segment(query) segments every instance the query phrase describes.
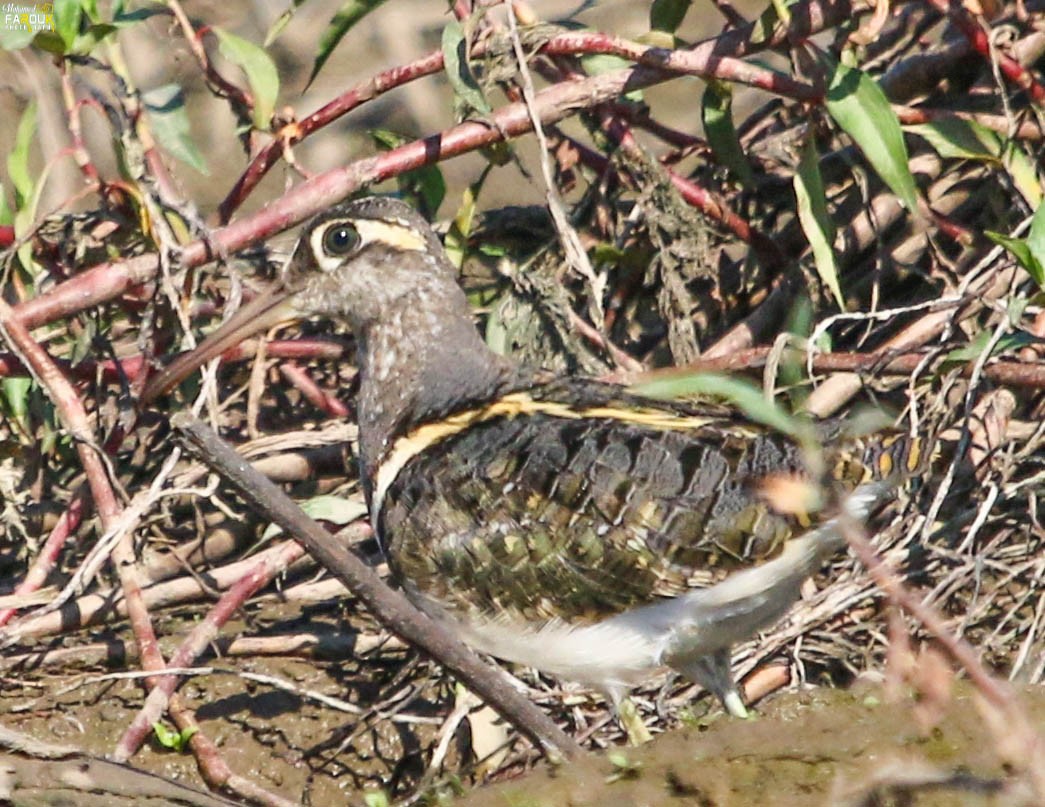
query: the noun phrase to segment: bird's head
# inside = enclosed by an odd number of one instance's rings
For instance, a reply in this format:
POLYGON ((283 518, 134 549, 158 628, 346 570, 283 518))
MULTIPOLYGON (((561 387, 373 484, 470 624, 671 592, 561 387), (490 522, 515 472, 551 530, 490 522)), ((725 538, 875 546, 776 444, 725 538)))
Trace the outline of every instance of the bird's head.
POLYGON ((141 397, 146 402, 163 394, 198 367, 251 336, 275 326, 316 316, 344 319, 357 334, 378 322, 421 309, 433 312, 433 318, 467 310, 467 305, 441 243, 424 218, 402 201, 384 197, 369 197, 340 204, 313 218, 302 231, 293 254, 276 282, 240 309, 193 351, 184 354, 151 379, 141 397))

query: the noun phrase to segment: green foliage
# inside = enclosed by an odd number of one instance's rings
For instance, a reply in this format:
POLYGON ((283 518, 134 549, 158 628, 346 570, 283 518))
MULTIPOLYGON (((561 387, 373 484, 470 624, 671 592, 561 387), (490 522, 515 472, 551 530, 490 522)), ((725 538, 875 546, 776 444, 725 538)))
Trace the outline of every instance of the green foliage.
POLYGON ((1045 202, 1038 207, 1033 217, 1029 233, 1025 239, 1015 238, 999 233, 991 231, 985 233, 991 240, 1008 250, 1018 262, 1029 274, 1043 291, 1045 291, 1045 202))
POLYGON ((1035 209, 1042 201, 1042 193, 1033 161, 1013 142, 1007 142, 996 132, 972 120, 967 120, 957 117, 948 117, 922 124, 904 126, 905 131, 922 136, 944 159, 966 159, 1002 166, 1008 171, 1015 185, 1030 206, 1035 209))
POLYGON ((70 51, 80 31, 80 25, 83 14, 83 9, 79 0, 53 0, 55 31, 64 45, 64 52, 70 51))
POLYGON ((35 181, 30 172, 30 147, 35 139, 37 124, 37 106, 34 98, 29 103, 23 113, 16 132, 15 143, 7 159, 7 167, 15 195, 15 209, 20 210, 26 207, 34 195, 35 181))
POLYGON ((844 310, 845 303, 838 277, 838 270, 834 255, 835 228, 827 207, 826 194, 819 167, 819 157, 813 138, 809 137, 803 147, 800 161, 793 181, 800 223, 812 249, 815 265, 821 280, 833 295, 840 309, 844 310))
POLYGON ((683 21, 691 5, 692 0, 654 0, 651 6, 649 16, 651 29, 674 34, 683 21))
POLYGON ((709 81, 702 98, 702 115, 706 137, 717 161, 729 169, 745 187, 753 187, 754 177, 741 145, 734 125, 732 111, 732 87, 725 82, 709 81))
POLYGON ((253 117, 254 126, 262 131, 269 129, 280 87, 279 75, 274 63, 266 51, 255 44, 215 26, 213 30, 220 40, 219 50, 222 56, 240 68, 246 76, 254 100, 253 117))
POLYGON ((472 110, 484 116, 492 112, 492 108, 487 100, 469 63, 467 49, 467 40, 464 27, 454 19, 444 27, 441 39, 441 48, 444 60, 444 71, 456 97, 467 110, 472 110))
MULTIPOLYGON (((436 215, 446 193, 446 183, 440 168, 435 165, 427 165, 402 173, 396 178, 400 193, 409 200, 426 217, 431 218, 436 215)), ((373 141, 380 148, 386 150, 398 147, 411 139, 389 130, 377 129, 370 132, 373 141)))
MULTIPOLYGON (((268 48, 279 36, 293 17, 296 12, 307 0, 292 0, 291 4, 270 26, 267 32, 262 46, 268 48)), ((314 70, 312 76, 314 77, 316 71, 314 70)))
POLYGON ((790 414, 773 400, 767 398, 759 388, 744 379, 716 373, 691 372, 634 385, 632 391, 652 398, 667 399, 694 396, 709 396, 722 399, 742 412, 746 417, 803 442, 812 439, 811 425, 807 419, 790 414))
POLYGON ((142 101, 145 108, 153 135, 167 152, 204 175, 209 173, 205 159, 191 137, 190 124, 185 104, 185 98, 181 87, 176 84, 166 84, 142 94, 142 101))
POLYGON ((863 153, 872 167, 911 213, 919 214, 919 193, 908 163, 908 154, 899 122, 888 101, 878 84, 861 70, 833 60, 829 55, 821 52, 821 59, 829 72, 829 83, 825 101, 827 110, 836 123, 851 137, 863 153))
POLYGON ((180 753, 184 751, 187 746, 190 739, 198 731, 198 727, 191 727, 183 731, 179 731, 170 729, 160 722, 155 722, 153 725, 154 735, 158 743, 164 748, 180 753))
MULTIPOLYGON (((588 75, 595 76, 617 71, 631 67, 632 63, 622 58, 612 54, 585 54, 580 57, 581 66, 588 75)), ((621 99, 640 104, 643 100, 643 94, 641 90, 634 90, 624 94, 621 99)))
POLYGON ((384 790, 366 790, 363 795, 363 800, 366 807, 389 807, 391 803, 387 794, 384 790))
MULTIPOLYGON (((311 84, 344 36, 360 21, 369 13, 383 4, 387 0, 347 0, 334 15, 320 39, 313 67, 307 83, 311 84)), ((266 44, 277 35, 271 29, 266 39, 266 44)), ((295 7, 299 4, 300 0, 295 0, 295 7)))
POLYGON ((630 760, 624 752, 620 750, 613 750, 607 754, 607 759, 613 767, 613 772, 606 777, 606 782, 611 784, 623 780, 630 780, 638 778, 641 774, 644 765, 638 761, 630 760))

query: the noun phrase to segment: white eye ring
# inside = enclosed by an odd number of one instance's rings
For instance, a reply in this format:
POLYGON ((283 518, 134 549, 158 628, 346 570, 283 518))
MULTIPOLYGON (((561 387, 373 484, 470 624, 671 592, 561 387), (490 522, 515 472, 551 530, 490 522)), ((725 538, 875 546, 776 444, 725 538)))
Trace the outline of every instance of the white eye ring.
POLYGON ((347 221, 335 221, 327 223, 313 232, 310 237, 310 245, 314 256, 321 270, 328 272, 335 270, 342 265, 345 257, 358 249, 363 240, 353 222, 347 221))

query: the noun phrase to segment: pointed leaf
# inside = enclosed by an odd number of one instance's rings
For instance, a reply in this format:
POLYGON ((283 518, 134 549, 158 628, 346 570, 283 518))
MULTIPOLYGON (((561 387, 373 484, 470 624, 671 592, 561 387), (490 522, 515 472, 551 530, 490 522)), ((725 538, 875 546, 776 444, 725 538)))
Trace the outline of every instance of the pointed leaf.
POLYGON ((262 46, 268 48, 282 32, 300 6, 304 4, 305 0, 292 0, 291 4, 270 26, 267 32, 262 46))
POLYGON ((361 20, 369 13, 383 4, 387 0, 347 0, 332 18, 327 28, 321 36, 314 64, 307 84, 313 81, 343 37, 361 20))
POLYGON ((1010 252, 1017 261, 1028 273, 1043 290, 1045 290, 1045 267, 1032 253, 1028 244, 1024 239, 1014 238, 992 231, 984 231, 987 237, 1010 252))
POLYGON ((839 281, 833 250, 835 228, 827 208, 826 195, 819 167, 819 156, 810 136, 804 145, 800 162, 794 180, 799 219, 813 252, 815 266, 822 281, 831 291, 840 309, 845 310, 845 304, 839 281))
POLYGON ((974 122, 954 117, 904 127, 907 131, 922 136, 943 158, 958 159, 971 159, 983 161, 996 161, 1000 156, 1003 148, 1000 135, 974 122))
POLYGON ((650 25, 651 29, 674 34, 684 19, 693 0, 654 0, 650 10, 650 25))
POLYGON ((489 114, 492 109, 470 67, 467 56, 467 44, 463 27, 454 19, 445 26, 442 33, 441 48, 444 59, 444 69, 448 79, 457 97, 470 109, 484 115, 489 114))
POLYGON ((861 70, 836 62, 826 54, 820 54, 830 74, 826 105, 829 114, 856 143, 876 172, 910 212, 919 215, 918 190, 908 164, 908 155, 899 122, 881 88, 861 70))
POLYGON ((247 40, 232 34, 215 26, 212 30, 218 35, 220 44, 219 49, 222 56, 242 69, 247 78, 254 99, 253 122, 258 129, 265 130, 269 128, 277 99, 280 85, 278 72, 271 58, 262 48, 247 40))
POLYGON ((80 0, 55 0, 53 8, 55 31, 60 37, 67 52, 71 48, 79 32, 82 15, 82 8, 80 0))
POLYGON ((709 81, 702 98, 702 111, 705 134, 717 161, 731 171, 745 187, 751 187, 754 183, 754 177, 739 141, 732 117, 732 88, 724 82, 709 81))
POLYGON ((22 210, 34 194, 35 182, 30 172, 29 159, 30 146, 34 142, 37 124, 37 107, 35 99, 29 102, 21 117, 15 137, 15 143, 7 159, 8 174, 14 187, 15 201, 15 210, 22 210))
POLYGON ((762 390, 745 380, 715 373, 688 373, 683 375, 643 383, 630 387, 633 392, 651 397, 666 399, 696 395, 720 397, 735 405, 750 419, 764 424, 780 432, 803 440, 809 435, 810 425, 805 419, 791 415, 774 401, 766 398, 762 390))
MULTIPOLYGON (((1040 204, 1035 214, 1026 240, 1031 254, 1037 262, 1040 267, 1045 267, 1045 204, 1040 204)), ((1045 272, 1034 278, 1045 289, 1045 272)))
POLYGON ((185 106, 185 100, 181 87, 175 84, 168 84, 143 93, 142 98, 154 136, 163 148, 172 156, 205 175, 209 173, 205 159, 191 137, 190 123, 185 106))

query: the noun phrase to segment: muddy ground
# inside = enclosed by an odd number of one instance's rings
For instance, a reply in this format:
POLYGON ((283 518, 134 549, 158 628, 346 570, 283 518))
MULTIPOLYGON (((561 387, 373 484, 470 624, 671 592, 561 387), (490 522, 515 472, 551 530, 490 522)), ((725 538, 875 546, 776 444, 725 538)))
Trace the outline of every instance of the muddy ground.
MULTIPOLYGON (((214 671, 194 677, 179 690, 234 772, 292 801, 310 805, 358 804, 379 791, 394 801, 483 806, 608 805, 1022 804, 1022 780, 989 731, 970 687, 962 683, 930 704, 906 691, 890 696, 882 684, 863 678, 847 689, 808 687, 767 697, 748 722, 728 718, 702 697, 687 706, 664 692, 666 720, 647 714, 650 724, 674 726, 640 749, 614 745, 570 766, 550 766, 538 761, 483 710, 449 726, 462 695, 434 670, 342 604, 288 605, 270 601, 255 607, 228 632, 283 638, 306 633, 323 637, 324 649, 315 652, 206 660, 203 666, 214 671), (454 731, 439 768, 426 769, 432 747, 449 727, 454 731), (353 714, 317 700, 321 694, 347 703, 353 714), (506 737, 510 745, 477 762, 506 737)), ((120 634, 102 631, 38 643, 37 649, 69 646, 71 654, 60 666, 36 667, 32 656, 12 668, 17 653, 8 653, 0 680, 0 726, 100 757, 110 753, 143 701, 138 682, 115 671, 127 668, 117 657, 103 663, 103 640, 116 641, 120 634)), ((598 745, 613 741, 604 705, 578 691, 534 690, 534 695, 573 732, 587 722, 598 745)), ((192 755, 165 746, 155 736, 133 760, 135 767, 202 788, 192 755)), ((58 775, 42 762, 29 774, 23 764, 20 787, 52 786, 58 775)), ((1034 724, 1045 714, 1045 693, 1035 686, 1021 695, 1034 724)), ((172 612, 164 635, 175 636, 200 613, 194 608, 172 612)))

